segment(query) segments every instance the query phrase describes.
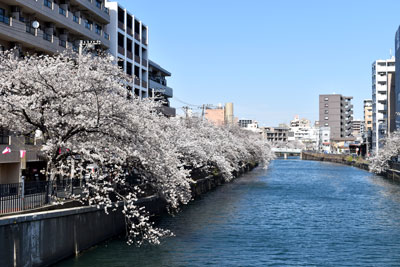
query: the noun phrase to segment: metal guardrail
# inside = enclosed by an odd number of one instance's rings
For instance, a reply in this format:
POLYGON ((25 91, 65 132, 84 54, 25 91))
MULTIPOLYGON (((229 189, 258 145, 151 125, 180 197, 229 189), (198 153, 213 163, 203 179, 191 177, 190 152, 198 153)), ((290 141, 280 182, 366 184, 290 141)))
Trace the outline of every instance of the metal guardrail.
POLYGON ((58 180, 53 182, 45 181, 39 181, 27 182, 4 184, 0 184, 0 214, 4 214, 18 212, 41 207, 49 204, 50 200, 49 196, 64 197, 69 194, 80 193, 83 185, 85 185, 85 180, 79 179, 66 179, 62 180, 58 180))

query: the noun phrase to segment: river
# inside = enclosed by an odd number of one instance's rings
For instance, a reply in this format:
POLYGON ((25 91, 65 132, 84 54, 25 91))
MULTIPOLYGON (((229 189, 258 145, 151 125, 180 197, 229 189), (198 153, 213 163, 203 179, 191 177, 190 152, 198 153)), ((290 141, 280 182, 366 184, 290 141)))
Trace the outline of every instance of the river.
POLYGON ((118 266, 285 266, 400 266, 400 186, 365 171, 352 167, 330 163, 291 159, 273 161, 268 170, 258 168, 231 183, 224 185, 194 201, 183 209, 178 215, 162 219, 161 226, 172 230, 176 236, 164 239, 160 246, 145 246, 138 248, 126 245, 124 238, 109 241, 83 253, 79 256, 61 262, 56 266, 118 266))

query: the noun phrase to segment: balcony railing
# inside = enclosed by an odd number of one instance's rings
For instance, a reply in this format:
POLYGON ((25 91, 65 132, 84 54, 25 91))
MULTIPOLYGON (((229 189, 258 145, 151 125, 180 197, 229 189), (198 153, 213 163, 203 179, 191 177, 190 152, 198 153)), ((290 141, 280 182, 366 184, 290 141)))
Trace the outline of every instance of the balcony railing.
POLYGON ((135 62, 139 64, 140 64, 140 57, 136 55, 135 56, 135 62))
POLYGON ((132 60, 133 59, 133 55, 131 51, 127 51, 127 57, 132 60))
POLYGON ((128 25, 127 29, 127 33, 131 36, 133 36, 133 32, 132 27, 131 29, 128 25))
POLYGON ((136 76, 134 76, 134 84, 140 86, 140 79, 136 76))
POLYGON ((34 28, 29 25, 31 24, 27 24, 26 27, 26 32, 32 34, 32 35, 36 35, 35 29, 34 28))
POLYGON ((142 81, 142 87, 147 88, 147 81, 143 80, 142 81))
POLYGON ((134 36, 137 41, 140 41, 140 37, 139 33, 137 33, 135 32, 134 36))
POLYGON ((125 55, 125 51, 124 47, 120 46, 118 46, 118 53, 122 55, 125 55))
POLYGON ((145 67, 147 67, 147 63, 148 63, 146 59, 143 58, 142 61, 142 65, 145 67))
POLYGON ((118 28, 122 30, 125 30, 124 23, 120 21, 118 21, 118 28))
POLYGON ((47 33, 43 33, 43 39, 48 41, 51 42, 52 42, 52 35, 51 35, 47 33))
POLYGON ((147 38, 144 38, 143 36, 142 40, 142 44, 147 45, 147 38))
POLYGON ((59 42, 59 46, 66 48, 67 46, 66 45, 66 41, 65 40, 61 40, 60 38, 59 42))

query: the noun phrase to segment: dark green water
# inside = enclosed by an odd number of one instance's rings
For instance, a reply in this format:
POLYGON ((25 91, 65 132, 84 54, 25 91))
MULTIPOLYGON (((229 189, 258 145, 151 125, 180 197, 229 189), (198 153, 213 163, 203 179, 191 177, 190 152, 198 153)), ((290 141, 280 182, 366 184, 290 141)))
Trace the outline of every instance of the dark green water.
POLYGON ((175 237, 164 239, 161 246, 146 246, 139 248, 127 246, 124 239, 116 240, 101 245, 84 253, 78 257, 61 262, 58 266, 227 266, 400 266, 400 186, 361 170, 352 167, 320 162, 293 160, 275 160, 268 170, 258 169, 229 184, 222 186, 190 204, 178 216, 162 219, 161 226, 174 230, 175 237))

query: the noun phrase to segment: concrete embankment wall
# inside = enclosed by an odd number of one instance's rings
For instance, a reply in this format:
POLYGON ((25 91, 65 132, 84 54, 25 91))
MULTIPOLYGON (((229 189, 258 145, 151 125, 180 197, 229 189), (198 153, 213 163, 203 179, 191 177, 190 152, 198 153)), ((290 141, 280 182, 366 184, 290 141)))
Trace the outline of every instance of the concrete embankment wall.
MULTIPOLYGON (((369 171, 369 164, 367 163, 359 162, 355 160, 349 160, 349 155, 325 154, 319 153, 303 152, 301 156, 302 160, 309 160, 324 161, 331 162, 348 165, 352 166, 369 171)), ((400 183, 400 165, 398 164, 392 164, 392 168, 383 173, 379 174, 380 175, 390 180, 400 183)))
MULTIPOLYGON (((47 266, 85 250, 101 242, 125 232, 125 219, 120 211, 110 212, 109 215, 105 214, 104 210, 93 207, 74 207, 72 208, 54 210, 9 216, 0 218, 0 266, 47 266)), ((222 176, 209 176, 202 179, 198 179, 192 186, 193 197, 203 194, 224 183, 222 176)), ((165 210, 165 204, 158 198, 154 196, 140 200, 141 204, 145 206, 150 213, 156 215, 161 215, 165 210)), ((239 173, 247 172, 255 166, 248 166, 239 173)))

